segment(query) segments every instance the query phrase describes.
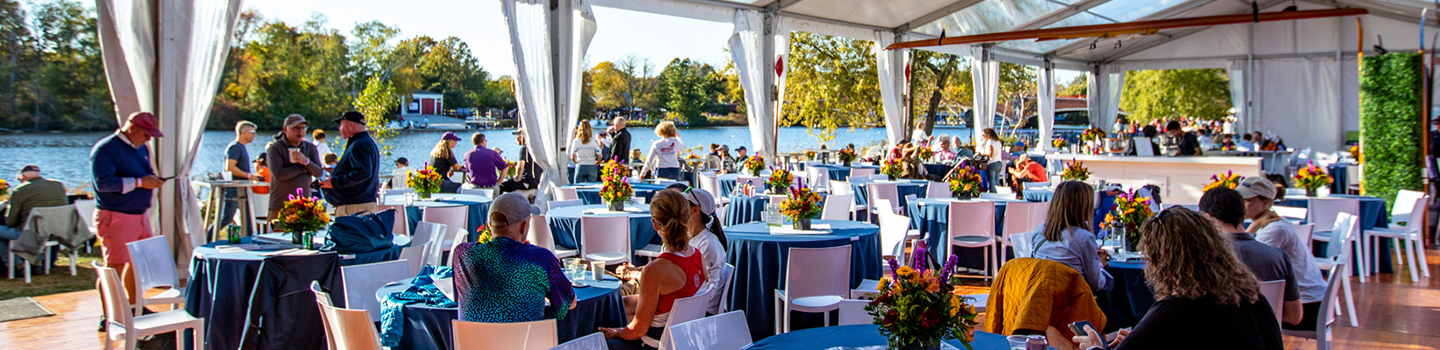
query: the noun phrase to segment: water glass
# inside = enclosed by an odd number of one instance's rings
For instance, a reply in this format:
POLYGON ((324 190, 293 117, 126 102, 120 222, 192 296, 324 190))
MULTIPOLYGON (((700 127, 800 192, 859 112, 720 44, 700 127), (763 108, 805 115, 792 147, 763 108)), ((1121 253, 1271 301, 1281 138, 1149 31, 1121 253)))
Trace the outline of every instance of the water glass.
POLYGON ((1010 350, 1026 350, 1026 345, 1027 337, 1023 335, 1012 335, 1007 337, 1008 344, 1010 350))
POLYGON ((406 207, 412 206, 415 199, 415 194, 413 193, 406 193, 404 194, 405 206, 408 206, 406 207))
POLYGON ((605 276, 605 263, 597 261, 590 263, 591 267, 591 275, 594 281, 603 281, 605 276))

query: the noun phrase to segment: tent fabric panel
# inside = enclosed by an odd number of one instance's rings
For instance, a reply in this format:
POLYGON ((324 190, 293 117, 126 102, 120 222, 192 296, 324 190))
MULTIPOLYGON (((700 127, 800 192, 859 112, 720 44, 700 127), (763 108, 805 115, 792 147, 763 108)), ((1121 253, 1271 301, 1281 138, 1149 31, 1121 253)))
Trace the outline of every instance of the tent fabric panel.
POLYGON ((667 0, 595 0, 591 6, 628 10, 647 13, 668 15, 673 16, 713 22, 732 23, 735 9, 725 6, 683 1, 667 0))
POLYGON ((1332 152, 1341 146, 1345 129, 1340 111, 1341 90, 1339 65, 1334 57, 1318 58, 1287 58, 1259 60, 1254 63, 1253 80, 1255 94, 1251 130, 1271 133, 1284 139, 1288 147, 1299 149, 1309 147, 1318 152, 1332 152))
POLYGON ((874 30, 822 22, 801 18, 782 16, 780 21, 786 29, 785 33, 792 31, 796 31, 827 35, 859 40, 871 41, 875 40, 874 30))
POLYGON ((955 0, 896 0, 884 1, 862 0, 809 0, 799 2, 783 11, 793 13, 873 26, 887 28, 895 28, 952 4, 955 0))
MULTIPOLYGON (((1213 27, 1139 52, 1119 59, 1120 61, 1129 60, 1170 60, 1238 56, 1243 56, 1248 53, 1249 25, 1233 25, 1231 26, 1213 27)), ((1160 40, 1164 37, 1154 36, 1150 40, 1160 40)))

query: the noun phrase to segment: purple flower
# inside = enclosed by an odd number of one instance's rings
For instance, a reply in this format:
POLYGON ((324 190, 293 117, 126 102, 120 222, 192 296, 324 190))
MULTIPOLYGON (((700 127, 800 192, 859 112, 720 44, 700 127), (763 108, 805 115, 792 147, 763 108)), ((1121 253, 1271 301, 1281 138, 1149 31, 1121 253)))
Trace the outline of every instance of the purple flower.
POLYGON ((891 270, 891 275, 894 276, 898 276, 898 272, 897 272, 899 264, 896 259, 892 258, 887 260, 891 270))
POLYGON ((915 247, 913 255, 913 261, 911 265, 914 268, 918 271, 923 272, 928 268, 927 257, 927 250, 923 247, 915 247))

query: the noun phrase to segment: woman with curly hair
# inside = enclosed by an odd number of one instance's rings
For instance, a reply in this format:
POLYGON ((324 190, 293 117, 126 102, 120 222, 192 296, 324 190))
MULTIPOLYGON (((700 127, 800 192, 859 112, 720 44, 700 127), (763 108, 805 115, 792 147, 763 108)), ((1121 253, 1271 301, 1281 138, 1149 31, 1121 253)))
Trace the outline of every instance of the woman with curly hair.
MULTIPOLYGON (((1257 278, 1234 254, 1230 240, 1204 215, 1182 207, 1172 207, 1147 220, 1140 228, 1141 238, 1138 247, 1149 256, 1143 274, 1158 300, 1131 332, 1123 332, 1113 344, 1120 350, 1139 349, 1283 349, 1279 324, 1270 305, 1261 294, 1257 278)), ((1087 335, 1077 335, 1074 339, 1084 349, 1098 349, 1103 340, 1096 331, 1087 327, 1087 335)))

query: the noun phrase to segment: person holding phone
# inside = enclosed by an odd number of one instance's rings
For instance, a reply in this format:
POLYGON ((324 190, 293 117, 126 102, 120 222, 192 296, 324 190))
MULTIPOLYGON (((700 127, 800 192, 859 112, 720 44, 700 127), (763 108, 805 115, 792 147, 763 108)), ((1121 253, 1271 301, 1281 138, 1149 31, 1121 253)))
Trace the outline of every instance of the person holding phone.
POLYGON ((153 191, 163 185, 166 181, 157 176, 150 162, 151 156, 148 141, 164 136, 158 126, 158 118, 148 112, 136 112, 131 114, 119 131, 102 139, 95 145, 90 154, 97 209, 95 220, 97 233, 102 245, 102 254, 107 266, 122 272, 122 279, 128 298, 136 298, 135 273, 130 266, 131 258, 125 244, 152 237, 150 220, 147 213, 153 202, 153 191))
POLYGON ((293 114, 285 118, 282 131, 266 147, 267 162, 270 168, 272 194, 267 218, 276 218, 284 203, 292 194, 307 197, 313 196, 310 184, 323 174, 320 155, 315 145, 304 140, 308 123, 303 116, 293 114))

